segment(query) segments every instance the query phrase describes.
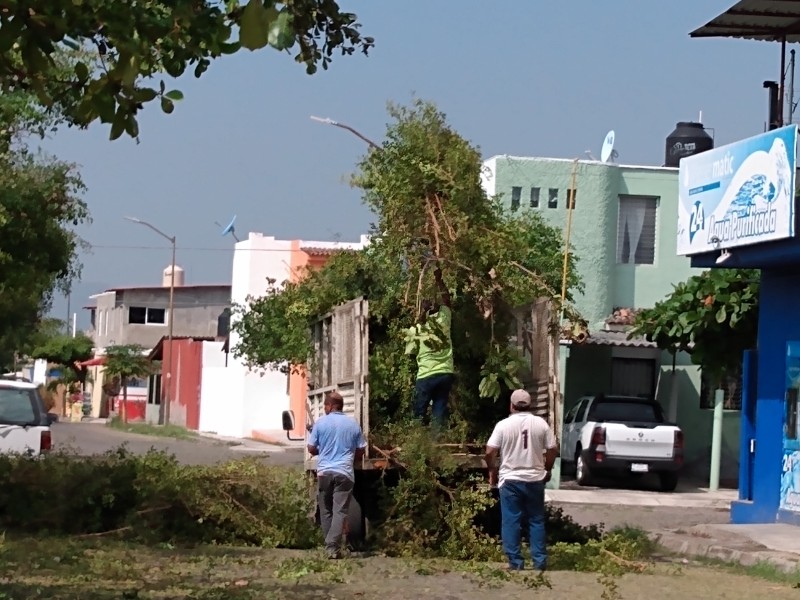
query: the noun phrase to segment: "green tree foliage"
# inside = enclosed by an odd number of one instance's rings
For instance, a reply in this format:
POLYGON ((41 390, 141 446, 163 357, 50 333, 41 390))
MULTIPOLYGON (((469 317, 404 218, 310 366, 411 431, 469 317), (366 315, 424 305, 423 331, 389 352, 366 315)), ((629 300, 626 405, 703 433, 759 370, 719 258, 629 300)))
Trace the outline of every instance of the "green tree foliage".
POLYGON ((10 356, 35 330, 39 320, 49 307, 55 289, 68 290, 71 282, 80 270, 77 253, 82 243, 73 228, 88 221, 88 210, 79 196, 84 186, 73 165, 23 149, 9 149, 0 153, 0 362, 8 362, 10 356))
MULTIPOLYGON (((55 131, 57 127, 66 121, 65 113, 70 109, 69 99, 61 95, 60 81, 67 80, 72 77, 76 63, 91 60, 91 53, 84 50, 73 50, 66 48, 59 48, 51 57, 52 61, 48 72, 48 76, 44 83, 47 92, 54 99, 46 105, 41 104, 36 94, 30 89, 22 85, 3 90, 0 96, 0 142, 4 148, 16 143, 24 142, 33 137, 42 137, 46 134, 55 131)), ((5 57, 10 60, 14 54, 13 52, 5 57)))
POLYGON ((93 357, 93 348, 94 344, 92 339, 82 334, 73 336, 60 333, 42 340, 30 352, 30 358, 46 360, 50 363, 55 363, 64 367, 65 372, 61 379, 53 383, 62 383, 72 392, 75 385, 82 386, 86 383, 88 369, 79 364, 93 357))
POLYGON ((33 349, 31 353, 31 358, 38 359, 45 359, 46 361, 73 368, 76 363, 88 360, 93 357, 93 340, 87 336, 81 334, 74 337, 68 335, 62 334, 51 337, 33 349))
POLYGON ((672 352, 683 351, 690 353, 694 363, 701 366, 719 383, 726 377, 739 373, 744 351, 756 347, 758 317, 759 277, 758 270, 736 269, 711 269, 675 286, 672 293, 653 307, 639 313, 630 335, 642 335, 662 348, 672 352))
POLYGON ((104 375, 112 380, 118 381, 123 394, 122 415, 123 422, 127 422, 127 384, 130 379, 145 377, 154 372, 154 364, 144 353, 144 347, 132 343, 131 345, 114 345, 106 348, 106 359, 104 375))
POLYGON ((83 127, 96 120, 111 125, 111 139, 125 134, 138 137, 137 112, 148 102, 157 101, 165 113, 172 113, 175 101, 184 97, 179 90, 167 90, 161 74, 176 79, 189 70, 198 78, 207 70, 212 60, 244 48, 254 50, 269 46, 278 51, 292 53, 296 62, 304 64, 308 73, 314 73, 320 65, 327 68, 334 53, 351 54, 360 49, 366 54, 373 44, 372 38, 362 36, 356 15, 342 11, 335 0, 173 0, 121 3, 117 0, 77 0, 58 2, 43 0, 8 0, 0 11, 0 87, 5 93, 20 90, 33 91, 43 107, 64 106, 69 120, 83 127), (86 59, 76 61, 68 74, 59 71, 57 57, 65 48, 90 53, 86 59))
MULTIPOLYGON (((364 200, 377 216, 371 244, 366 250, 336 254, 321 270, 309 272, 299 283, 270 284, 264 297, 251 299, 246 307, 238 307, 233 329, 240 336, 234 351, 252 367, 301 366, 311 356, 310 323, 340 303, 362 295, 370 301, 370 393, 373 422, 387 422, 407 413, 416 369, 412 358, 405 354, 405 330, 418 320, 422 301, 436 296, 433 272, 438 265, 453 299, 453 343, 459 384, 451 400, 457 414, 473 428, 491 423, 495 412, 507 409, 497 398, 516 382, 516 357, 508 342, 515 331, 512 309, 539 296, 557 297, 561 282, 563 257, 562 236, 535 212, 511 217, 496 199, 488 198, 481 186, 481 153, 447 124, 445 116, 432 105, 419 100, 409 107, 390 106, 391 123, 381 148, 371 150, 361 163, 353 182, 364 190, 364 200)), ((570 290, 579 287, 573 263, 569 283, 570 290)))
MULTIPOLYGON (((49 107, 42 106, 30 91, 19 88, 0 92, 0 364, 11 364, 15 349, 23 354, 41 342, 44 330, 40 320, 49 307, 54 290, 68 291, 72 281, 79 273, 78 251, 83 245, 75 231, 76 227, 89 221, 87 208, 80 196, 85 187, 75 166, 35 150, 35 142, 63 120, 62 106, 59 102, 49 107)), ((53 74, 69 72, 73 63, 81 59, 82 52, 58 51, 53 56, 53 74)), ((56 334, 54 329, 44 339, 56 334)))
POLYGON ((43 359, 50 363, 55 363, 61 366, 64 370, 61 377, 50 382, 47 387, 51 390, 55 390, 60 385, 65 385, 68 394, 78 392, 86 383, 89 371, 86 367, 82 367, 80 363, 94 357, 94 343, 91 338, 81 334, 74 337, 61 333, 56 334, 40 340, 30 353, 30 358, 43 359))

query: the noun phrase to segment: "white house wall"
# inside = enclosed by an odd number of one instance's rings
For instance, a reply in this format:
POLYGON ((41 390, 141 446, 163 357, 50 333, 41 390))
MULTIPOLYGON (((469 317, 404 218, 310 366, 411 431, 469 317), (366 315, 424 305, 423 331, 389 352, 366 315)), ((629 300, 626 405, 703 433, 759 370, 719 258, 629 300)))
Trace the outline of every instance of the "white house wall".
MULTIPOLYGON (((269 371, 262 375, 247 368, 242 360, 235 357, 232 351, 228 354, 228 366, 206 366, 204 361, 200 423, 202 430, 215 431, 220 435, 239 437, 251 437, 253 430, 281 430, 281 413, 289 408, 288 383, 287 375, 276 371, 269 371)), ((275 279, 278 285, 290 278, 291 248, 293 243, 251 232, 248 238, 236 244, 233 261, 231 298, 234 306, 245 306, 248 296, 259 297, 266 293, 268 278, 275 279)), ((235 348, 240 338, 233 330, 230 335, 230 349, 235 348)), ((233 309, 232 323, 236 321, 236 308, 233 309)))

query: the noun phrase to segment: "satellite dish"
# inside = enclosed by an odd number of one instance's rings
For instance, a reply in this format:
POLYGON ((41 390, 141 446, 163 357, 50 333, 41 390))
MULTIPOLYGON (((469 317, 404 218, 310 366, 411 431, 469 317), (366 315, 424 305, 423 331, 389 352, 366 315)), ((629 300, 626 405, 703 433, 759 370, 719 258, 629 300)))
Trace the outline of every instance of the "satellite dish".
POLYGON ((222 229, 221 234, 223 237, 229 234, 234 238, 237 243, 241 240, 236 236, 235 231, 235 227, 236 215, 234 215, 228 224, 222 229))
POLYGON ((614 130, 610 130, 607 134, 605 138, 601 152, 601 162, 609 162, 614 160, 618 155, 618 154, 614 148, 615 138, 615 134, 614 130))

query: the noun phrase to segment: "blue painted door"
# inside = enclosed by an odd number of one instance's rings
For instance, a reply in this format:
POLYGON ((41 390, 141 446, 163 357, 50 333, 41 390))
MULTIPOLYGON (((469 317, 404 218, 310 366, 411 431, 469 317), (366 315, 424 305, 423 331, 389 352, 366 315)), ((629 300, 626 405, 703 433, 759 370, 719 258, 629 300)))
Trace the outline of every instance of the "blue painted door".
POLYGON ((756 350, 749 350, 744 352, 742 386, 742 405, 740 437, 739 484, 739 500, 753 501, 756 443, 757 387, 757 365, 758 355, 756 350))

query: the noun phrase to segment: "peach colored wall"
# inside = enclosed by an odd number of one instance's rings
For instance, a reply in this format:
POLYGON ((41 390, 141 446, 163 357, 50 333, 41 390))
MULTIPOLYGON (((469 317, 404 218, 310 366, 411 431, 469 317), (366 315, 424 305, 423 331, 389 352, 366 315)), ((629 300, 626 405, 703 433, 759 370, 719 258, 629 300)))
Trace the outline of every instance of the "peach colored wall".
MULTIPOLYGON (((289 389, 290 409, 295 413, 296 425, 292 435, 299 437, 305 434, 306 416, 306 403, 308 387, 306 373, 290 373, 289 389)), ((318 254, 310 255, 300 248, 300 241, 294 240, 291 247, 291 259, 290 263, 291 281, 295 282, 302 278, 307 269, 318 269, 323 267, 329 259, 329 254, 318 254)))
MULTIPOLYGON (((296 426, 292 437, 301 437, 305 434, 306 414, 307 379, 304 373, 290 373, 289 378, 289 401, 290 409, 294 412, 296 426)), ((309 255, 300 248, 299 240, 294 240, 291 245, 290 264, 291 281, 296 282, 301 278, 306 268, 319 266, 311 263, 309 255)))

